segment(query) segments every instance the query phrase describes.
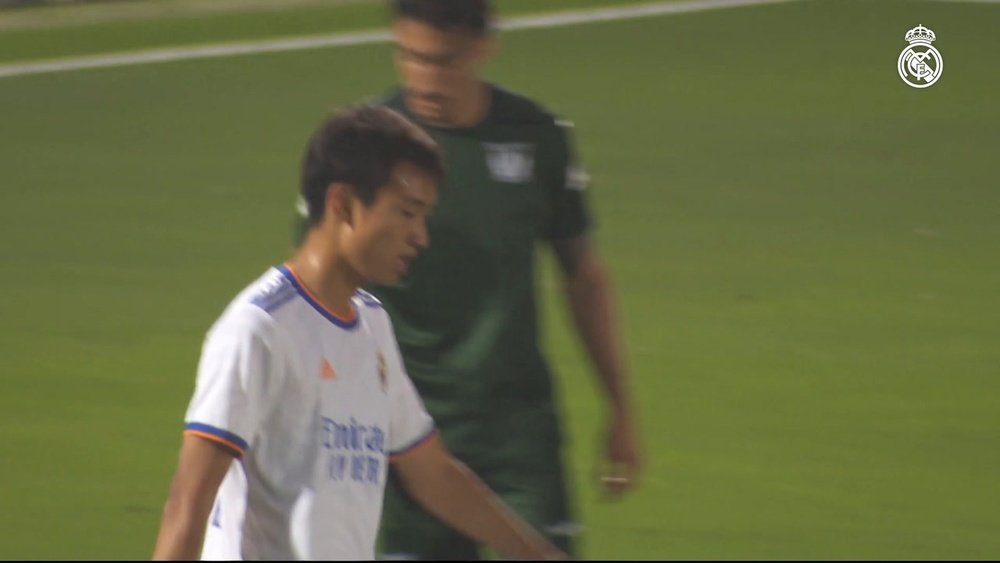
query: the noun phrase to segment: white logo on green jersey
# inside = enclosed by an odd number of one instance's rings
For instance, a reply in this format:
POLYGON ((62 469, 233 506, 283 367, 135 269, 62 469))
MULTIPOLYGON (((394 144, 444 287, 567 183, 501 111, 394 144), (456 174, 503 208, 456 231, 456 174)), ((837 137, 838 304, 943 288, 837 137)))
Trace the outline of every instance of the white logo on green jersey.
POLYGON ((582 167, 576 163, 572 163, 567 166, 566 175, 566 190, 582 191, 586 190, 590 182, 590 177, 582 167))
POLYGON ((521 184, 529 182, 533 179, 534 158, 535 146, 529 143, 483 143, 486 154, 487 165, 493 178, 499 182, 521 184))

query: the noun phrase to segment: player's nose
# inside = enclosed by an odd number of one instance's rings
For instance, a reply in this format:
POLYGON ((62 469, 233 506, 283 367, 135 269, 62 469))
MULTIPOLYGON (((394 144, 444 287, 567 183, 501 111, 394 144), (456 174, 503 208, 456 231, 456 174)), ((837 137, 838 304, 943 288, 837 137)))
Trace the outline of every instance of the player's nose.
POLYGON ((430 243, 430 237, 426 222, 422 220, 418 221, 413 233, 412 239, 413 243, 417 248, 418 250, 422 250, 428 247, 430 243))
POLYGON ((433 85, 442 81, 447 74, 447 70, 440 65, 422 63, 424 64, 415 64, 410 67, 411 78, 417 82, 426 85, 433 85))

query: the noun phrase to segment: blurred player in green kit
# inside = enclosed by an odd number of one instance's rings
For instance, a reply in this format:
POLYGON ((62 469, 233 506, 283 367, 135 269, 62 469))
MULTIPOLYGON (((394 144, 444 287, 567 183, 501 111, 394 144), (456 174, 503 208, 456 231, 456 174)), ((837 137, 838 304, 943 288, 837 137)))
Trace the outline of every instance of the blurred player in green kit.
MULTIPOLYGON (((549 369, 540 349, 535 292, 535 247, 538 240, 549 244, 557 258, 574 323, 600 380, 608 406, 600 484, 616 496, 636 485, 641 461, 610 280, 588 236, 591 225, 586 206, 587 177, 573 156, 570 126, 531 100, 484 81, 480 71, 497 46, 491 27, 491 8, 488 0, 391 0, 395 61, 401 86, 382 102, 402 112, 424 128, 442 146, 447 174, 435 214, 428 219, 431 246, 414 262, 400 286, 371 288, 391 315, 407 369, 449 449, 479 475, 509 506, 570 554, 577 527, 571 513, 561 453, 561 436, 549 369)), ((386 558, 479 560, 479 547, 420 508, 396 482, 387 486, 382 526, 382 554, 386 558)))

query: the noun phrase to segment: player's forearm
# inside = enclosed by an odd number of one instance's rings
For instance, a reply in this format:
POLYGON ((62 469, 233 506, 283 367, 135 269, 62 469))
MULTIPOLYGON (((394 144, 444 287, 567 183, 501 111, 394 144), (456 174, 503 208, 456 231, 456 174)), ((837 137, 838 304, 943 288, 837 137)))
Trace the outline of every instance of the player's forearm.
POLYGON ((622 356, 617 311, 611 281, 601 265, 595 262, 581 264, 579 269, 565 281, 570 309, 578 332, 600 378, 611 406, 617 415, 627 415, 631 409, 627 375, 622 356))
POLYGON ((154 559, 177 559, 188 560, 197 559, 204 540, 206 524, 220 485, 234 458, 234 452, 227 447, 193 434, 186 434, 183 439, 177 470, 174 475, 163 514, 160 530, 154 551, 154 559))
POLYGON ((203 541, 208 514, 208 510, 198 510, 183 502, 175 499, 170 499, 165 506, 161 526, 152 558, 156 560, 198 560, 203 541))
POLYGON ((408 490, 427 510, 463 534, 481 543, 491 546, 504 556, 515 559, 560 559, 564 555, 504 504, 475 474, 459 461, 449 456, 441 465, 441 470, 432 482, 426 478, 419 483, 406 482, 408 490))

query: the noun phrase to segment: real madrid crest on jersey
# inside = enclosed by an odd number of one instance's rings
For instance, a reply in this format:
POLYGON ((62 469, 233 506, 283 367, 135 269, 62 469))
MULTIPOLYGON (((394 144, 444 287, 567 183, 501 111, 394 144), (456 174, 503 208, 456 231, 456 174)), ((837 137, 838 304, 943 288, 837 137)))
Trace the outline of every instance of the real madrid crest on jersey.
POLYGON ((384 393, 387 393, 387 383, 386 364, 385 359, 382 353, 378 351, 377 359, 377 363, 378 375, 380 382, 381 387, 384 393))
POLYGON ((499 182, 519 184, 527 183, 533 179, 534 157, 535 145, 528 143, 483 143, 486 155, 486 163, 493 178, 499 182))
POLYGON ((930 44, 937 39, 933 31, 919 25, 906 33, 905 40, 911 44, 903 50, 898 59, 898 73, 905 83, 914 88, 925 88, 931 86, 940 78, 943 68, 943 60, 939 51, 930 44))

